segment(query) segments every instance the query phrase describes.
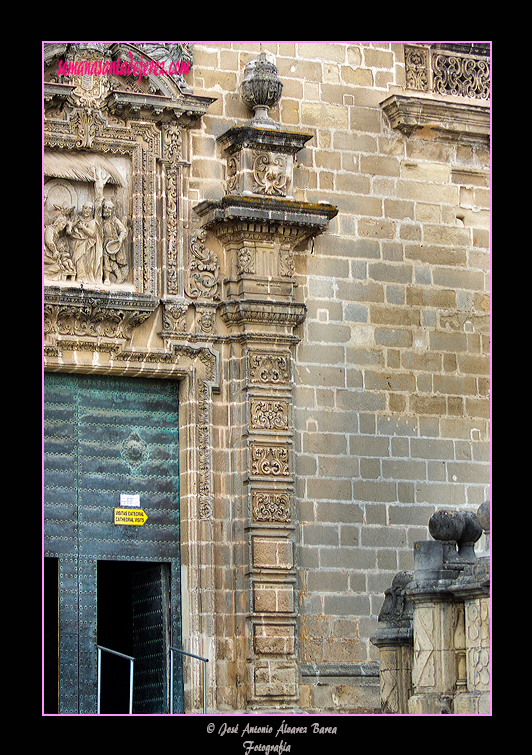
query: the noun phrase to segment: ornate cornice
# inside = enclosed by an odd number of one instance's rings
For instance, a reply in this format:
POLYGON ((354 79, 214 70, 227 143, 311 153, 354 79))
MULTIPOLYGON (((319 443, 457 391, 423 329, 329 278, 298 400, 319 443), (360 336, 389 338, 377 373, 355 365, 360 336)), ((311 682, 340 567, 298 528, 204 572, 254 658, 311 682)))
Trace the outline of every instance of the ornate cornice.
POLYGON ((246 299, 224 302, 220 307, 220 313, 223 320, 227 325, 240 325, 252 323, 257 323, 271 325, 295 327, 305 320, 307 308, 305 304, 297 302, 288 303, 246 299))
POLYGON ((489 142, 490 136, 490 110, 488 105, 474 105, 469 103, 453 102, 426 96, 415 96, 394 94, 380 103, 382 109, 389 120, 391 127, 400 131, 408 136, 427 128, 434 134, 445 140, 456 140, 461 139, 471 141, 489 142))
POLYGON ((219 136, 217 140, 229 155, 244 148, 256 148, 261 145, 266 149, 282 152, 293 153, 300 151, 313 136, 312 134, 287 131, 275 131, 248 126, 232 127, 219 136))
POLYGON ((274 229, 280 225, 304 227, 310 234, 325 230, 330 219, 334 218, 338 212, 338 208, 327 203, 311 203, 265 196, 258 197, 225 195, 220 201, 204 201, 195 206, 194 210, 202 220, 203 227, 209 229, 217 225, 236 220, 244 220, 258 222, 262 222, 267 226, 274 229))
POLYGON ((159 298, 130 292, 102 291, 57 287, 51 286, 44 289, 44 333, 49 336, 67 336, 130 339, 134 329, 147 320, 159 306, 159 298))

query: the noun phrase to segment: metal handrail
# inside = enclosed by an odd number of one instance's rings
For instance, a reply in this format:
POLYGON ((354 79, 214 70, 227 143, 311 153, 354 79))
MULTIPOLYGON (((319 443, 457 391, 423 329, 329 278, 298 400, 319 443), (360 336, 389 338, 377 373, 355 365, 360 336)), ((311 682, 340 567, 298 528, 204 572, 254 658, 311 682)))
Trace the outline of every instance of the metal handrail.
POLYGON ((173 653, 177 652, 184 655, 201 660, 203 663, 203 713, 207 714, 206 695, 206 664, 209 660, 209 659, 190 653, 178 648, 170 647, 170 667, 171 665, 170 674, 170 688, 171 692, 170 697, 170 714, 173 714, 173 653))
MULTIPOLYGON (((133 692, 133 685, 134 657, 113 650, 100 645, 96 645, 98 653, 97 700, 97 713, 100 714, 101 676, 101 652, 103 651, 126 659, 130 661, 130 679, 129 702, 129 714, 132 714, 133 692)), ((174 674, 173 653, 175 652, 203 661, 203 713, 207 714, 206 693, 206 664, 210 659, 170 646, 170 714, 173 714, 173 704, 174 674)))
POLYGON ((102 650, 109 653, 130 660, 130 680, 129 703, 129 714, 132 714, 133 690, 133 677, 134 657, 107 648, 100 645, 96 645, 98 652, 98 667, 97 690, 97 713, 100 714, 100 704, 101 682, 101 654, 102 650))

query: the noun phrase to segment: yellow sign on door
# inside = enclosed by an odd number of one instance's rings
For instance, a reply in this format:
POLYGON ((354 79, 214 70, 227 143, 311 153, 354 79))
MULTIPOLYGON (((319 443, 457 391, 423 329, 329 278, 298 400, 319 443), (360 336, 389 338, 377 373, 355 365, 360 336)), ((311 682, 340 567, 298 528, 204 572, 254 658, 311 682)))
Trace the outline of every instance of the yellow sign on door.
POLYGON ((114 525, 129 525, 142 526, 148 518, 143 509, 114 508, 114 525))

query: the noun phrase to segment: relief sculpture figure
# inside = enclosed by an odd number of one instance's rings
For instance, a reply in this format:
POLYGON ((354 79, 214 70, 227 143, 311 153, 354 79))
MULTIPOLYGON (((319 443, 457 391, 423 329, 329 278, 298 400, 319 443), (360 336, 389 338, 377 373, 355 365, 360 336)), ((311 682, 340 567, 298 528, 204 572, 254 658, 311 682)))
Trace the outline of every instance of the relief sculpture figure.
POLYGON ((94 216, 94 206, 88 202, 82 209, 81 216, 72 229, 70 233, 72 240, 72 261, 76 269, 76 280, 92 284, 102 283, 102 236, 101 227, 94 216))
POLYGON ((119 284, 124 281, 128 273, 127 255, 125 245, 125 240, 127 236, 127 229, 121 221, 116 217, 113 203, 109 200, 105 200, 102 207, 103 223, 104 253, 104 260, 103 264, 105 284, 115 283, 119 284))
POLYGON ((44 273, 46 277, 52 280, 64 280, 73 279, 77 273, 70 257, 67 239, 62 235, 63 231, 68 232, 72 226, 72 222, 70 216, 74 208, 72 207, 61 208, 56 206, 60 213, 51 224, 46 225, 44 231, 44 273))

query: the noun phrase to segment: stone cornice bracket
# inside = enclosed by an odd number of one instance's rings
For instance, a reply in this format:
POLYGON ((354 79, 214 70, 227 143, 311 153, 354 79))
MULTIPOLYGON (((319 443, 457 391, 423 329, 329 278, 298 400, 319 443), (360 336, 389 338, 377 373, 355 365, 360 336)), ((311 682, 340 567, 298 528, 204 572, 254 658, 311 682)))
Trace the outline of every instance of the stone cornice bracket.
MULTIPOLYGON (((262 223, 262 233, 274 235, 280 231, 281 226, 294 226, 301 229, 300 235, 296 242, 298 244, 302 237, 319 233, 325 230, 330 219, 334 218, 338 212, 336 207, 327 203, 313 203, 276 199, 272 197, 258 199, 250 196, 235 196, 227 195, 218 201, 204 201, 193 208, 202 220, 202 226, 207 229, 213 229, 229 222, 248 221, 252 223, 262 223)), ((221 228, 217 229, 217 235, 221 234, 221 228)))
MULTIPOLYGON (((108 93, 105 104, 110 113, 123 115, 130 114, 136 116, 150 114, 175 119, 182 125, 187 126, 205 114, 209 106, 214 102, 216 98, 205 97, 192 94, 185 94, 177 100, 161 94, 115 90, 108 93)), ((69 101, 76 87, 70 84, 53 82, 43 82, 43 94, 45 102, 55 104, 69 101)))
POLYGON ((247 125, 242 127, 233 127, 221 134, 217 139, 227 154, 231 155, 245 148, 262 147, 269 150, 274 149, 279 151, 293 154, 304 148, 306 142, 313 138, 312 134, 278 130, 274 131, 258 126, 247 125))
POLYGON ((111 112, 123 115, 127 112, 137 115, 147 111, 157 115, 164 115, 168 118, 175 118, 182 125, 188 125, 205 114, 209 106, 214 102, 216 98, 203 97, 187 93, 177 100, 160 94, 142 93, 116 90, 109 95, 108 102, 108 107, 111 112))
POLYGON ((475 142, 489 144, 490 136, 490 106, 447 101, 443 96, 439 100, 435 97, 393 94, 379 104, 387 117, 391 127, 402 132, 407 136, 417 135, 429 138, 439 137, 443 140, 475 142))

